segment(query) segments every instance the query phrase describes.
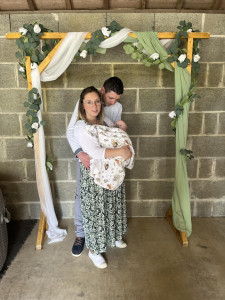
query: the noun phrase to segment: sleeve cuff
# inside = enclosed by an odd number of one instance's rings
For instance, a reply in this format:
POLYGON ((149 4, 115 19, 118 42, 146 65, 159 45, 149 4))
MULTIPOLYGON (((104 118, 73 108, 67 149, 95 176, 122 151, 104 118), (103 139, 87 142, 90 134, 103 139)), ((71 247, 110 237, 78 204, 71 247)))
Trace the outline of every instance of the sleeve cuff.
POLYGON ((75 157, 76 156, 81 152, 83 152, 82 148, 78 148, 74 153, 75 157))

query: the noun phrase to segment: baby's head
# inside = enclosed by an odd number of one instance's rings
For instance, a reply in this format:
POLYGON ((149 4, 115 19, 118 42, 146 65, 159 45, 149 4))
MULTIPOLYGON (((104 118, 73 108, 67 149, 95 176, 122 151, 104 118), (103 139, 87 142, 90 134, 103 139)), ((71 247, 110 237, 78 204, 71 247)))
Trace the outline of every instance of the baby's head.
POLYGON ((127 130, 127 126, 125 122, 121 120, 117 121, 114 125, 114 126, 119 128, 125 131, 127 130))

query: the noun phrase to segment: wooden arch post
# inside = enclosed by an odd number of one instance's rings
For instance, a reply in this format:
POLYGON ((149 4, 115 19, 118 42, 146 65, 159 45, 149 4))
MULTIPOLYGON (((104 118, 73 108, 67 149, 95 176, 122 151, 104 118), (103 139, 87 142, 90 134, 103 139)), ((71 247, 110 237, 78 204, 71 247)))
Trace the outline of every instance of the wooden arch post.
MULTIPOLYGON (((39 66, 40 73, 42 73, 48 65, 54 56, 56 52, 61 44, 67 33, 59 33, 55 32, 51 33, 47 33, 45 32, 41 39, 60 39, 60 41, 42 62, 39 66)), ((192 60, 193 42, 195 38, 200 39, 207 39, 210 37, 209 33, 189 32, 187 42, 187 57, 190 61, 190 63, 187 67, 188 72, 191 74, 192 60)), ((37 238, 36 245, 36 249, 38 250, 42 249, 47 228, 47 224, 45 214, 41 211, 38 233, 37 238)), ((176 235, 178 239, 184 247, 188 247, 188 241, 187 237, 186 232, 178 231, 174 226, 172 220, 172 207, 166 212, 166 217, 169 223, 176 235)), ((26 68, 27 76, 28 90, 32 90, 31 71, 31 62, 30 57, 26 57, 26 68)), ((38 134, 34 133, 34 138, 35 163, 40 166, 39 151, 39 145, 38 134)), ((158 39, 174 39, 176 32, 158 32, 158 39)), ((5 35, 7 39, 17 39, 21 37, 21 33, 9 33, 5 35)), ((43 190, 39 180, 39 174, 37 174, 37 184, 41 194, 43 190)), ((91 39, 91 33, 87 33, 86 39, 91 39)), ((130 33, 129 35, 136 38, 135 33, 130 33)), ((170 64, 174 67, 174 63, 170 64)))

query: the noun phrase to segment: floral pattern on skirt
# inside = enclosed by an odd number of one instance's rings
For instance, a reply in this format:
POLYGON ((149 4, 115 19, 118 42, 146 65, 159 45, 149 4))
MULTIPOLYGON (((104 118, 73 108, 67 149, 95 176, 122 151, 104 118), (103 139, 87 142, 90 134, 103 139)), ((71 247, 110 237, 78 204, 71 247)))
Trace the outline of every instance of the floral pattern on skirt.
POLYGON ((80 163, 80 169, 81 173, 80 182, 81 206, 85 236, 86 247, 93 250, 96 255, 106 251, 106 246, 115 247, 115 242, 122 239, 122 235, 127 232, 126 202, 125 199, 125 184, 123 183, 115 190, 108 190, 94 183, 94 179, 89 175, 90 171, 84 167, 82 163, 80 163))

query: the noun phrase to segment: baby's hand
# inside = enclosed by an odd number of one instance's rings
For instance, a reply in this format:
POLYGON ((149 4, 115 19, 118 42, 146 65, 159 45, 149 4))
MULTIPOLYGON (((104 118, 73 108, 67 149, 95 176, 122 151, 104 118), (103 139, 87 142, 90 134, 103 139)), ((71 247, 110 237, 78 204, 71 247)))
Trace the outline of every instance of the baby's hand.
POLYGON ((121 129, 125 131, 127 130, 127 126, 125 122, 121 120, 117 121, 114 125, 114 127, 120 128, 121 129))

